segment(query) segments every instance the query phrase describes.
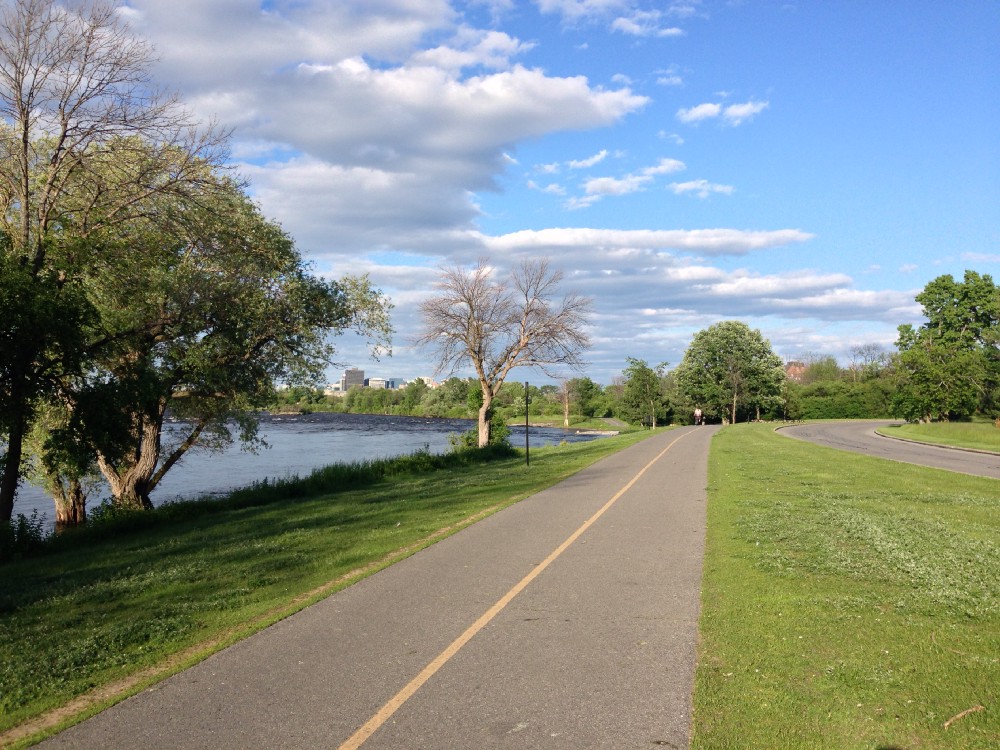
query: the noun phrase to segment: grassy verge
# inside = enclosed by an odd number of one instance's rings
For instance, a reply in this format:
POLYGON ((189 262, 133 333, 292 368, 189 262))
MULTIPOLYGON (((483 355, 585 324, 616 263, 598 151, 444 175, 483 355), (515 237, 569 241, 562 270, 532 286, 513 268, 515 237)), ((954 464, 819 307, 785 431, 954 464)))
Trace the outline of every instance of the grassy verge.
POLYGON ((0 746, 26 744, 124 697, 459 529, 469 523, 559 481, 599 459, 649 436, 648 432, 577 444, 532 450, 529 470, 521 454, 486 463, 454 461, 448 469, 435 468, 435 458, 424 454, 399 462, 389 462, 372 478, 371 466, 337 467, 304 480, 264 486, 222 502, 184 505, 130 518, 57 543, 46 555, 0 566, 0 746), (332 493, 330 483, 351 488, 332 493))
POLYGON ((903 424, 879 429, 880 433, 889 437, 898 437, 921 442, 1000 453, 1000 430, 991 422, 941 422, 928 424, 903 424))
POLYGON ((717 435, 710 459, 710 504, 696 692, 694 748, 837 748, 994 748, 1000 746, 1000 486, 992 480, 903 465, 814 446, 775 435, 768 426, 740 425, 717 435))

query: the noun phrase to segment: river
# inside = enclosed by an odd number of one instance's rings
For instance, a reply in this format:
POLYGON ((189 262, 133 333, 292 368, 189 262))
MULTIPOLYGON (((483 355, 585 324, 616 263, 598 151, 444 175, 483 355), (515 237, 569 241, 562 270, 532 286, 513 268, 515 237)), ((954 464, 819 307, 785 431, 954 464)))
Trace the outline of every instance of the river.
MULTIPOLYGON (((450 451, 449 436, 466 432, 476 425, 470 420, 326 413, 314 413, 306 415, 265 415, 261 421, 260 435, 269 446, 255 454, 243 451, 237 444, 220 453, 193 450, 170 470, 152 494, 154 505, 172 500, 223 495, 234 489, 264 480, 306 476, 317 468, 335 463, 349 463, 365 459, 394 457, 426 449, 435 454, 450 451)), ((15 500, 14 513, 29 516, 36 509, 49 529, 53 523, 53 501, 43 490, 23 483, 15 500)), ((530 447, 591 440, 600 436, 550 427, 530 427, 528 435, 530 447)), ((524 447, 525 427, 512 426, 511 445, 524 447)), ((103 484, 91 492, 88 506, 96 505, 109 492, 103 484)), ((184 426, 168 423, 165 427, 165 441, 184 426)))

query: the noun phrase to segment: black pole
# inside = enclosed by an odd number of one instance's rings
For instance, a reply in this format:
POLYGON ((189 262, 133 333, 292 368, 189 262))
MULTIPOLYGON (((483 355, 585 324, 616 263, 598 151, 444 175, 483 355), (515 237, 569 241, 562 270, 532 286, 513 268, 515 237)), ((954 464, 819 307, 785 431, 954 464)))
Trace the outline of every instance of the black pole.
POLYGON ((528 388, 529 386, 528 381, 525 381, 525 444, 526 466, 530 466, 529 443, 529 438, 528 434, 529 426, 529 405, 528 388))

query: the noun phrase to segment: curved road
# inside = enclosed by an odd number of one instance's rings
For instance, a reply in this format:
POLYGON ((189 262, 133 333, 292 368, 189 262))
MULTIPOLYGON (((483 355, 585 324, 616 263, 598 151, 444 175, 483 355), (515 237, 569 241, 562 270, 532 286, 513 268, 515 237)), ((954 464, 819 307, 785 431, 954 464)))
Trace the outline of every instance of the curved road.
POLYGON ((887 421, 871 422, 814 423, 780 428, 779 434, 835 448, 892 460, 973 475, 1000 479, 1000 455, 947 448, 885 437, 876 433, 876 429, 900 423, 887 421))

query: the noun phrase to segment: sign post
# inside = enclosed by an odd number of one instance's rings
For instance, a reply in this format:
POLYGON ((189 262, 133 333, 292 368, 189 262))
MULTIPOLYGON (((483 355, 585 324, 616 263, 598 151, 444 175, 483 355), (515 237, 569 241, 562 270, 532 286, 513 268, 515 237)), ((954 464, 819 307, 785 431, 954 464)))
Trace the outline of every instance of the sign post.
POLYGON ((529 399, 528 390, 529 386, 528 381, 525 381, 525 446, 526 466, 530 466, 529 445, 529 399))

